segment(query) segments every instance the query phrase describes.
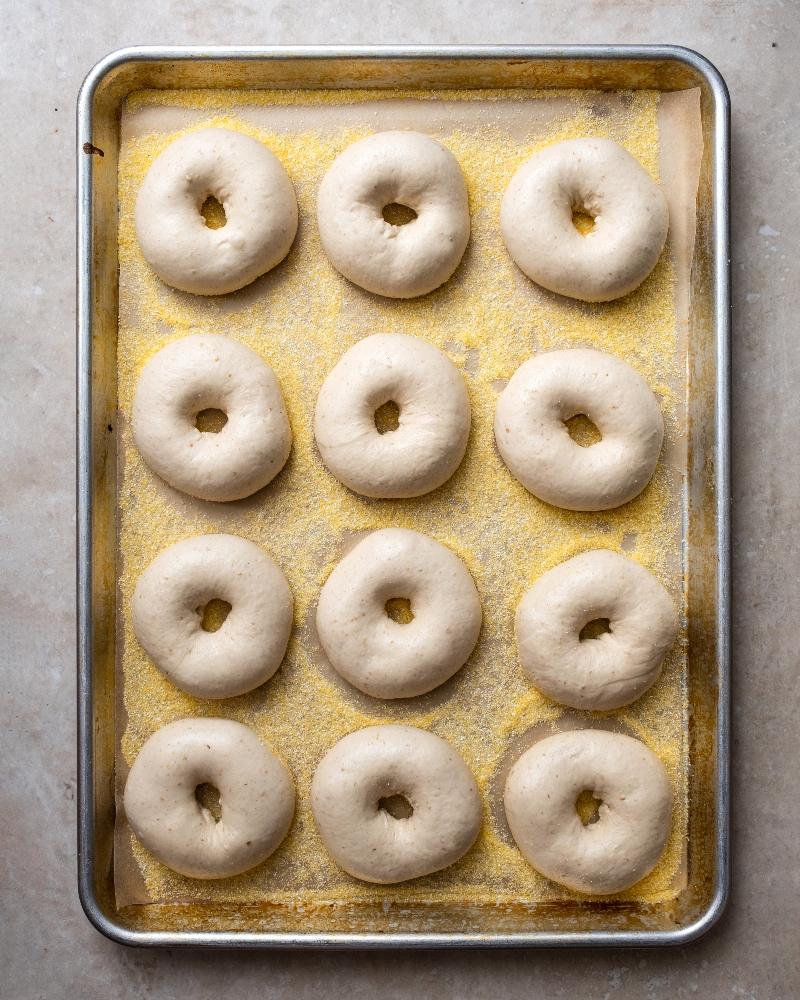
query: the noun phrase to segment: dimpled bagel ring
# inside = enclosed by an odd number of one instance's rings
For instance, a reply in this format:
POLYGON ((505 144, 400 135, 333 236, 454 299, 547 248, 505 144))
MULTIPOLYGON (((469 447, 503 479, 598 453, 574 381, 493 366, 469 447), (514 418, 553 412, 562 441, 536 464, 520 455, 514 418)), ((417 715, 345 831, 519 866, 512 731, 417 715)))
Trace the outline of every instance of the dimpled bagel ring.
POLYGON ((546 877, 579 892, 602 895, 620 892, 635 884, 654 868, 666 845, 670 830, 673 789, 661 760, 640 741, 624 735, 598 730, 566 731, 539 741, 522 755, 512 767, 505 784, 504 805, 511 832, 525 859, 546 877), (584 822, 577 809, 578 798, 586 791, 600 802, 596 822, 584 822))
POLYGON ((588 349, 571 349, 538 354, 519 367, 498 399, 495 418, 495 436, 499 452, 514 477, 536 497, 559 508, 582 511, 599 511, 617 507, 636 497, 646 486, 655 470, 663 439, 663 421, 658 401, 639 374, 622 360, 602 352, 588 349), (585 448, 572 439, 565 421, 581 413, 592 420, 603 439, 585 448))
POLYGON ((148 466, 174 488, 205 500, 228 501, 246 498, 270 482, 284 466, 291 448, 291 433, 280 387, 271 368, 254 351, 237 341, 220 335, 197 334, 169 343, 146 363, 136 388, 132 416, 133 435, 138 448, 148 466), (228 420, 218 433, 200 431, 196 423, 199 414, 212 408, 222 411, 228 420))
POLYGON ((145 742, 128 775, 124 795, 125 814, 135 835, 159 860, 173 870, 189 877, 207 879, 230 877, 248 870, 267 859, 285 838, 293 819, 295 796, 293 782, 285 766, 247 726, 226 719, 194 718, 177 721, 162 727, 145 742), (196 798, 196 789, 207 783, 218 790, 221 814, 218 820, 196 798))
POLYGON ((295 236, 298 223, 297 203, 291 181, 279 161, 262 143, 239 132, 223 129, 204 129, 177 139, 153 162, 139 190, 135 210, 136 232, 144 257, 164 282, 183 291, 201 295, 220 295, 240 289, 277 265, 287 255, 295 236), (200 209, 211 195, 224 207, 225 224, 217 229, 209 227, 200 209))
POLYGON ((268 555, 251 541, 228 534, 209 534, 182 541, 162 551, 138 579, 131 606, 134 634, 156 665, 181 689, 199 698, 227 698, 248 692, 272 677, 282 662, 292 627, 292 596, 284 574, 268 555), (216 631, 207 631, 203 626, 203 610, 213 599, 229 604, 228 615, 216 631))
POLYGON ((470 427, 470 406, 464 379, 448 357, 431 344, 411 336, 396 334, 377 334, 360 341, 346 352, 324 381, 315 409, 314 434, 325 467, 341 482, 360 495, 381 498, 403 498, 420 496, 441 486, 455 472, 465 453, 470 427), (377 411, 393 402, 398 413, 395 429, 379 429, 377 411))
POLYGON ((474 843, 481 825, 481 801, 474 777, 458 753, 445 741, 431 733, 410 726, 384 725, 359 730, 343 738, 326 754, 316 769, 311 788, 312 810, 325 846, 338 864, 353 877, 379 884, 393 884, 443 869, 460 859, 474 843))
POLYGON ((318 193, 318 224, 322 244, 333 266, 350 281, 371 292, 392 298, 409 298, 423 295, 440 286, 455 272, 468 243, 470 227, 466 186, 458 162, 444 146, 426 135, 406 130, 376 133, 347 147, 336 159, 324 177, 318 193), (412 210, 416 217, 405 224, 395 225, 384 218, 384 208, 400 205, 412 210))
POLYGON ((523 670, 537 688, 556 701, 576 709, 607 710, 627 705, 642 695, 659 677, 664 656, 678 634, 678 619, 672 600, 660 582, 640 564, 609 550, 594 550, 577 555, 547 572, 525 593, 516 613, 516 631, 519 654, 523 670), (583 627, 595 620, 608 620, 608 631, 593 638, 579 638, 583 627))
POLYGON ((321 590, 316 619, 318 637, 334 669, 355 687, 373 697, 391 699, 422 695, 443 683, 459 670, 471 653, 479 635, 482 617, 479 595, 469 571, 455 553, 428 536, 407 529, 389 528, 375 531, 363 538, 336 566, 321 590), (406 623, 390 617, 391 600, 407 601, 412 619, 406 623))
POLYGON ((615 142, 607 139, 584 138, 559 142, 535 154, 517 170, 504 195, 501 210, 501 229, 508 251, 521 270, 535 282, 554 292, 584 301, 603 302, 622 297, 636 288, 653 269, 665 244, 669 223, 668 205, 662 191, 636 159, 615 142), (593 217, 593 228, 583 236, 573 223, 573 212, 579 210, 593 217))

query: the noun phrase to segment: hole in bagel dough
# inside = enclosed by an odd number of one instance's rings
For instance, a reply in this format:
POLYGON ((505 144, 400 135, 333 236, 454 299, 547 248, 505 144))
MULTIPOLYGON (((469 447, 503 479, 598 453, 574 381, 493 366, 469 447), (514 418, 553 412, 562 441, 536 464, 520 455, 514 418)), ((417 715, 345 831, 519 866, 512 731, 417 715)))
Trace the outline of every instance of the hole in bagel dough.
POLYGON ((600 817, 599 813, 599 809, 602 804, 602 800, 595 797, 591 790, 585 790, 580 793, 574 805, 583 826, 591 825, 599 821, 600 817))
POLYGON ((579 206, 572 209, 572 224, 581 236, 586 236, 594 230, 595 226, 595 217, 588 212, 585 208, 579 206))
POLYGON ((399 624, 410 624, 414 619, 414 615, 412 611, 410 601, 405 598, 391 598, 385 602, 385 611, 388 617, 393 621, 399 624))
POLYGON ((397 820, 402 820, 410 818, 413 814, 414 810, 411 804, 406 797, 401 794, 394 794, 378 799, 378 807, 379 811, 384 811, 397 820))
POLYGON ((201 411, 196 415, 195 422, 195 428, 204 433, 219 433, 228 422, 228 417, 223 411, 215 408, 209 408, 201 411))
POLYGON ((194 790, 195 798, 200 806, 208 811, 213 817, 215 822, 219 823, 222 813, 219 790, 213 785, 209 783, 200 783, 194 790))
POLYGON ((391 202, 382 208, 382 218, 389 224, 396 227, 400 227, 408 224, 414 221, 417 217, 417 213, 411 208, 400 203, 391 202))
POLYGON ((610 622, 609 618, 598 618, 590 621, 582 628, 579 634, 579 642, 600 638, 602 635, 611 633, 610 622))
POLYGON ((379 434, 396 431, 399 426, 399 422, 400 410, 398 406, 392 399, 377 408, 374 413, 374 422, 379 434))
POLYGON ((216 229, 223 228, 227 222, 226 214, 223 205, 213 195, 209 195, 205 200, 200 208, 200 213, 204 220, 207 228, 212 229, 216 229))
POLYGON ((223 600, 214 598, 205 605, 197 608, 196 612, 201 618, 201 626, 204 631, 209 632, 216 632, 222 627, 231 609, 231 604, 223 600))
POLYGON ((590 447, 602 440, 602 435, 594 423, 584 414, 576 414, 564 421, 569 435, 575 443, 584 448, 590 447))

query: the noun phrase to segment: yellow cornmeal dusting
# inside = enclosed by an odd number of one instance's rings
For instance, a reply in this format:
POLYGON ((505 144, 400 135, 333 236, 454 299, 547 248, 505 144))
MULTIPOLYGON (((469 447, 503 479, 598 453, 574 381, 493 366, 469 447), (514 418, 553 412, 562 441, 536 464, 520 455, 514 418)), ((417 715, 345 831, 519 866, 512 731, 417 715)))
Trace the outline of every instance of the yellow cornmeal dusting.
MULTIPOLYGON (((378 299, 350 284, 333 270, 320 246, 315 225, 315 194, 322 176, 338 152, 373 129, 303 130, 302 103, 323 105, 365 100, 365 92, 145 92, 132 96, 126 113, 161 105, 195 110, 190 128, 217 126, 237 129, 266 143, 285 165, 297 192, 301 219, 298 237, 284 264, 248 288, 218 300, 187 295, 164 286, 144 262, 134 234, 135 195, 153 158, 182 132, 150 132, 125 142, 120 161, 120 321, 118 354, 121 451, 120 506, 122 665, 126 722, 120 745, 128 765, 155 729, 184 716, 224 716, 250 725, 288 764, 298 785, 297 815, 288 839, 265 864, 237 878, 208 882, 185 878, 165 868, 131 837, 147 891, 154 901, 272 901, 309 909, 329 901, 369 900, 508 903, 577 898, 534 872, 515 848, 501 816, 502 773, 534 727, 558 727, 568 716, 531 687, 518 667, 513 638, 514 610, 524 590, 546 570, 579 551, 601 546, 624 552, 655 572, 683 607, 679 546, 680 504, 684 465, 684 366, 677 348, 673 269, 669 251, 638 291, 615 303, 591 305, 560 298, 534 286, 512 265, 501 240, 497 218, 502 194, 517 165, 544 144, 579 136, 609 136, 624 145, 654 176, 658 176, 657 93, 622 94, 602 115, 603 96, 584 92, 466 92, 446 95, 449 100, 537 101, 558 99, 560 112, 523 141, 510 136, 499 110, 495 124, 440 131, 439 137, 459 159, 469 187, 473 237, 457 274, 438 291, 415 301, 378 299), (469 566, 481 593, 485 621, 477 650, 465 668, 436 693, 399 704, 374 701, 351 690, 319 662, 310 625, 319 589, 355 533, 393 524, 423 531, 453 548, 469 566), (643 375, 663 403, 671 465, 663 461, 643 495, 620 509, 591 515, 558 510, 536 500, 511 478, 494 449, 492 423, 497 393, 522 361, 538 350, 581 345, 597 347, 626 359, 643 375), (309 785, 318 760, 340 737, 362 726, 399 721, 426 728, 445 738, 462 754, 484 791, 485 821, 477 844, 462 861, 446 870, 402 886, 377 888, 350 878, 329 860, 315 829, 309 806, 309 785), (171 491, 147 469, 133 445, 128 424, 136 381, 145 361, 168 342, 198 330, 225 334, 248 344, 274 368, 283 390, 295 439, 287 468, 257 497, 229 505, 200 502, 171 491), (296 628, 281 670, 266 685, 245 696, 218 702, 199 701, 177 690, 149 661, 133 637, 128 607, 138 575, 163 548, 182 539, 211 531, 230 531, 261 544, 285 570, 295 597, 296 628), (441 347, 465 374, 474 418, 466 459, 451 480, 436 492, 414 500, 373 501, 354 495, 327 474, 313 448, 312 417, 318 387, 345 350, 364 335, 380 331, 413 333, 441 347), (248 118, 248 107, 267 107, 298 103, 298 128, 269 130, 248 118)), ((678 890, 686 828, 684 640, 671 651, 661 679, 644 697, 620 713, 582 714, 583 721, 618 725, 643 739, 663 759, 674 784, 676 800, 672 837, 655 871, 620 898, 654 902, 674 897, 678 890)))

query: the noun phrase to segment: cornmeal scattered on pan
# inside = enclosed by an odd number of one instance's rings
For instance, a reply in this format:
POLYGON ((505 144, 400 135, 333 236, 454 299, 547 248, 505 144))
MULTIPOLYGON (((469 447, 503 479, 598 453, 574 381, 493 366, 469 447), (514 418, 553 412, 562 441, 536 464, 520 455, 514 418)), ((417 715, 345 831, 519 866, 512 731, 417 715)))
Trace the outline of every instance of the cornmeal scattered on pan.
POLYGON ((532 871, 514 845, 503 817, 501 796, 505 771, 534 735, 588 722, 637 735, 660 755, 675 785, 672 839, 654 872, 619 898, 655 902, 675 897, 681 886, 686 830, 686 767, 685 629, 669 655, 661 679, 638 702, 616 713, 565 712, 533 689, 517 663, 513 633, 515 607, 525 589, 548 568, 581 551, 600 546, 626 553, 656 573, 682 608, 681 505, 685 465, 685 361, 679 343, 672 248, 636 292, 616 302, 593 305, 561 298, 536 287, 514 267, 502 243, 498 221, 500 198, 516 167, 539 147, 568 137, 605 136, 620 142, 658 179, 658 93, 646 91, 606 94, 588 92, 144 91, 130 97, 124 115, 119 181, 120 316, 118 358, 120 433, 121 666, 125 707, 118 720, 122 762, 119 781, 146 738, 165 723, 190 715, 221 716, 249 724, 286 761, 298 785, 298 813, 287 840, 265 864, 239 877, 210 882, 186 879, 163 866, 129 836, 147 893, 153 901, 271 901, 308 909, 332 901, 530 902, 579 898, 532 871), (475 654, 450 682, 429 695, 399 703, 375 701, 352 690, 321 662, 313 628, 315 602, 322 584, 350 541, 362 531, 394 525, 421 530, 452 547, 467 563, 481 592, 485 624, 475 654), (511 477, 494 448, 492 424, 497 392, 532 351, 588 345, 623 357, 640 372, 663 403, 667 445, 651 484, 630 504, 601 514, 564 512, 538 501, 511 477), (452 868, 399 886, 374 887, 347 876, 327 857, 308 807, 314 765, 338 738, 362 726, 399 721, 429 729, 451 742, 475 773, 485 798, 485 822, 476 846, 452 868), (238 129, 265 142, 289 170, 302 215, 297 239, 284 263, 246 289, 221 298, 201 298, 167 288, 147 266, 136 243, 132 212, 137 190, 153 158, 185 130, 211 126, 238 129), (169 340, 203 330, 238 338, 264 357, 280 379, 295 439, 288 465, 270 486, 246 501, 216 504, 182 496, 166 487, 146 468, 132 443, 128 422, 136 380, 146 360, 169 340), (177 690, 149 661, 130 630, 129 602, 138 575, 164 547, 197 533, 229 531, 261 544, 283 568, 294 592, 296 627, 284 663, 275 678, 248 695, 218 702, 199 701, 177 690), (344 351, 361 337, 379 331, 412 333, 438 345, 464 371, 474 418, 466 459, 451 480, 433 493, 414 500, 367 500, 348 491, 326 472, 315 451, 311 420, 318 387, 344 351), (439 138, 459 158, 469 189, 473 236, 455 277, 420 300, 378 298, 350 284, 332 268, 317 240, 314 196, 325 169, 345 146, 374 130, 414 126, 439 138))

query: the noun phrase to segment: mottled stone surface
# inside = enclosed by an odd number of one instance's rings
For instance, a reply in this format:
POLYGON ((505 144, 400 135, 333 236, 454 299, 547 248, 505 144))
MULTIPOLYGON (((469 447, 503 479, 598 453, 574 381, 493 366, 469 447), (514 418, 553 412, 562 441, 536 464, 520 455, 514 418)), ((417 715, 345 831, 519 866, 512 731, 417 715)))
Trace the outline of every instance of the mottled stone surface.
POLYGON ((206 5, 186 0, 4 2, 2 87, 5 265, 1 276, 3 353, 0 506, 2 633, 1 645, 0 812, 3 822, 0 868, 0 995, 13 1000, 257 997, 321 997, 554 998, 751 997, 780 1000, 800 996, 798 926, 800 797, 796 794, 798 670, 797 652, 798 542, 792 527, 800 491, 796 429, 800 420, 800 340, 797 262, 800 249, 797 61, 800 56, 800 11, 794 0, 616 0, 588 2, 439 0, 430 2, 223 0, 206 5), (135 43, 672 42, 695 47, 713 60, 728 80, 733 99, 734 427, 734 722, 733 896, 727 916, 704 940, 673 951, 368 954, 209 954, 126 950, 105 940, 91 928, 80 910, 75 885, 73 430, 74 392, 74 105, 81 77, 98 58, 114 48, 135 43))

